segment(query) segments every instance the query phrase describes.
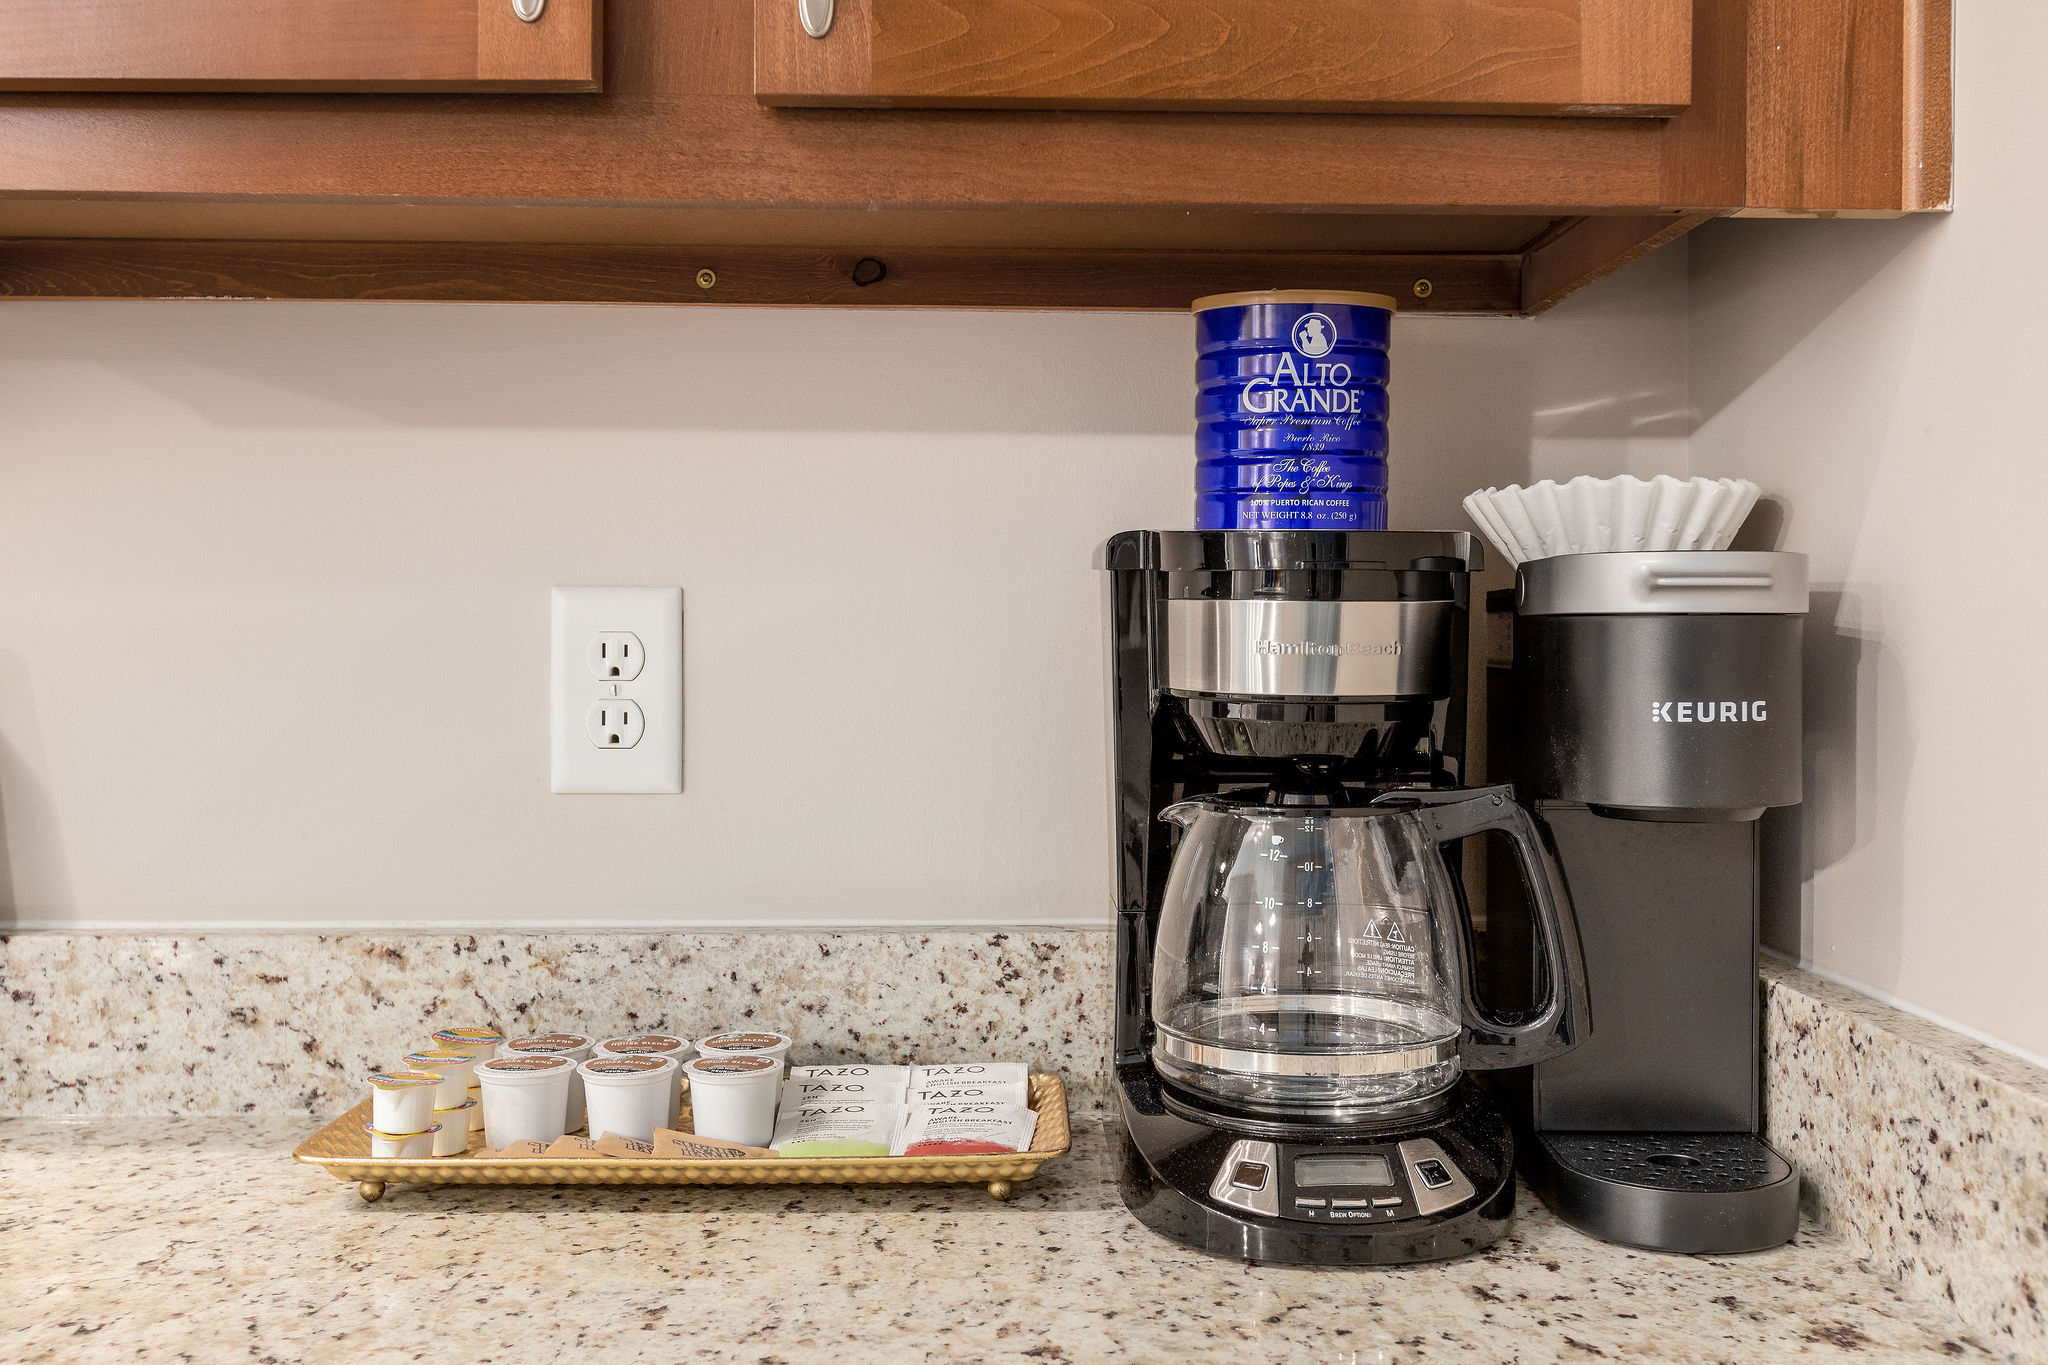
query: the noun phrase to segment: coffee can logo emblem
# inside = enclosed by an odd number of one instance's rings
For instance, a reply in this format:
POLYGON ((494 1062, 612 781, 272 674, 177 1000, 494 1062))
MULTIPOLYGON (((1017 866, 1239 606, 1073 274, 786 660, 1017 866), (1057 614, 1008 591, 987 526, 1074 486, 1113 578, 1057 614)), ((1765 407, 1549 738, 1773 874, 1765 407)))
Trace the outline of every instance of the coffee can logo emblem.
POLYGON ((1311 359, 1320 358, 1330 353, 1336 343, 1336 329, 1330 319, 1321 313, 1311 312, 1300 318, 1294 325, 1291 335, 1292 345, 1300 354, 1311 359))

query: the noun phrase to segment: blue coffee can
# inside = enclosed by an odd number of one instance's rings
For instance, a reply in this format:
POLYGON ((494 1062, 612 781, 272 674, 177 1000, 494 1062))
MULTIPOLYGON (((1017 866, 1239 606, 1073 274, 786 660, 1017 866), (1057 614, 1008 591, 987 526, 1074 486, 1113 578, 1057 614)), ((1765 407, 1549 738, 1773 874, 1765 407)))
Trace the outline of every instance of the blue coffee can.
POLYGON ((1192 304, 1197 333, 1197 529, 1381 529, 1385 526, 1388 348, 1394 300, 1384 295, 1333 291, 1284 290, 1207 296, 1192 304))

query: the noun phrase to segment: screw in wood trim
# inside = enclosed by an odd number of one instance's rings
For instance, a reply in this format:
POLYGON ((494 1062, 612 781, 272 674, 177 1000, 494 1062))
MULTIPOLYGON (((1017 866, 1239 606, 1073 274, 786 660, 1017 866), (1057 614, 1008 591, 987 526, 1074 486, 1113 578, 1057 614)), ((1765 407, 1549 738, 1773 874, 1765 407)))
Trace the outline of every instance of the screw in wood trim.
POLYGON ((517 18, 530 24, 539 20, 545 8, 546 0, 512 0, 512 8, 517 18))
POLYGON ((1425 278, 1416 280, 1412 287, 1413 294, 1419 299, 1427 298, 1433 293, 1433 285, 1431 281, 1425 278))
POLYGON ((700 289, 709 290, 714 287, 717 278, 713 270, 707 268, 698 270, 695 277, 695 282, 700 289))
POLYGON ((800 21, 806 33, 814 39, 824 38, 830 31, 834 18, 834 0, 797 0, 797 7, 800 21))

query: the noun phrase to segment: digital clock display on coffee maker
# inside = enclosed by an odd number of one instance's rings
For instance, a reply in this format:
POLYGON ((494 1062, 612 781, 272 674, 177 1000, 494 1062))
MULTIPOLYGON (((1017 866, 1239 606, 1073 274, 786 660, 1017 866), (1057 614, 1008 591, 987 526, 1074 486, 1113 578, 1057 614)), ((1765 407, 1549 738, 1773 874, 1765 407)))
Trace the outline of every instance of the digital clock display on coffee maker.
POLYGON ((1391 1164, 1386 1156, 1374 1154, 1322 1154, 1303 1156, 1295 1160, 1294 1181, 1297 1188, 1319 1188, 1335 1186, 1394 1186, 1391 1164))

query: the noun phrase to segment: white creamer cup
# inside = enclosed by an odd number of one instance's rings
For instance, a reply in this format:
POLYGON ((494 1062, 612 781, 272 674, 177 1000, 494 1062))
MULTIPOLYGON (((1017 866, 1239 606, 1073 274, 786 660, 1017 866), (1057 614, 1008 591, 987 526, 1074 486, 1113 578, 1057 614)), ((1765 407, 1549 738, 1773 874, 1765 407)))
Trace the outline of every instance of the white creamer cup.
POLYGON ((570 1060, 572 1067, 564 1119, 565 1132, 573 1132, 584 1126, 585 1118, 584 1088, 580 1077, 575 1074, 574 1066, 589 1058, 593 1047, 593 1039, 583 1034, 555 1033, 506 1040, 498 1049, 498 1057, 529 1055, 558 1055, 570 1060))
POLYGON ((494 1029, 486 1027, 452 1027, 435 1031, 431 1036, 430 1043, 433 1048, 471 1053, 480 1059, 488 1059, 505 1039, 503 1034, 494 1029))
POLYGON ((434 1155, 434 1142, 440 1130, 437 1126, 418 1133, 395 1134, 379 1131, 371 1124, 365 1124, 364 1129, 371 1137, 371 1157, 382 1159, 420 1159, 434 1155))
POLYGON ((742 1029, 725 1031, 711 1035, 697 1041, 696 1050, 700 1056, 731 1055, 760 1055, 773 1057, 787 1069, 787 1056, 793 1040, 788 1036, 772 1030, 742 1029))
POLYGON ((481 1085, 487 1147, 499 1150, 516 1141, 531 1140, 551 1143, 564 1135, 569 1083, 576 1065, 563 1055, 518 1055, 493 1059, 478 1065, 477 1074, 481 1085))
POLYGON ((756 1147, 766 1147, 772 1139, 782 1076, 781 1059, 770 1055, 722 1054, 694 1058, 683 1067, 690 1084, 694 1132, 701 1137, 756 1147))
POLYGON ((585 1086, 589 1137, 593 1139, 609 1134, 651 1142, 655 1128, 669 1126, 672 1087, 680 1073, 680 1065, 673 1057, 634 1055, 601 1055, 581 1064, 578 1069, 585 1086))
POLYGON ((675 1129, 679 1115, 682 1084, 682 1065, 692 1054, 692 1044, 687 1040, 668 1035, 646 1034, 604 1040, 598 1043, 592 1053, 592 1059, 609 1055, 639 1055, 672 1057, 679 1065, 672 1075, 669 1107, 664 1127, 675 1129))
POLYGON ((437 1074, 442 1077, 442 1083, 436 1095, 434 1108, 438 1110, 459 1108, 466 1102, 474 1081, 474 1069, 478 1059, 474 1053, 445 1049, 408 1053, 403 1060, 410 1069, 437 1074))
POLYGON ((481 1106, 476 1100, 465 1100, 464 1104, 452 1109, 435 1111, 434 1117, 436 1128, 431 1154, 438 1157, 463 1154, 468 1148, 472 1129, 472 1113, 476 1114, 480 1122, 481 1106))
POLYGON ((465 1107, 468 1111, 469 1129, 472 1133, 483 1132, 484 1126, 481 1088, 473 1086, 468 1093, 468 1103, 465 1107))
POLYGON ((409 1070, 397 1072, 376 1072, 369 1076, 373 1105, 371 1127, 376 1131, 397 1135, 425 1132, 431 1123, 436 1097, 442 1085, 442 1077, 432 1072, 409 1070))

